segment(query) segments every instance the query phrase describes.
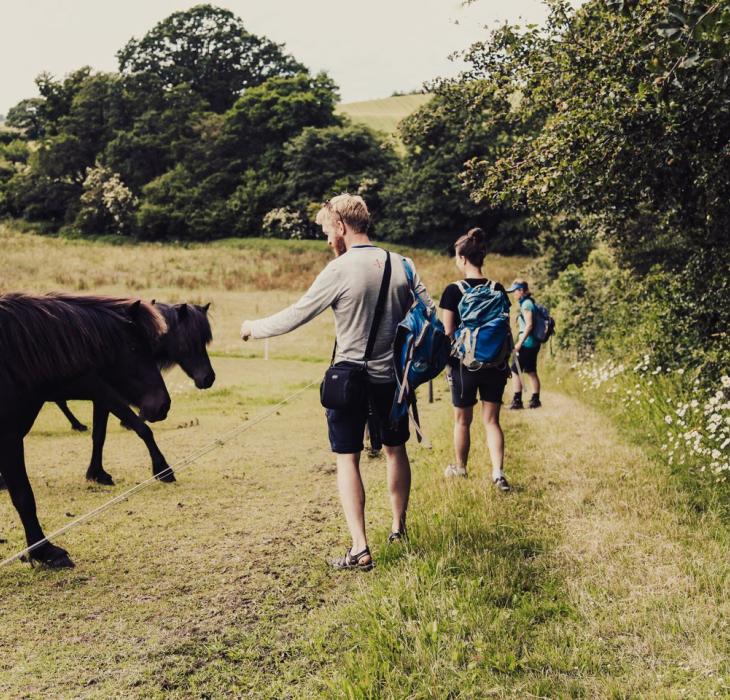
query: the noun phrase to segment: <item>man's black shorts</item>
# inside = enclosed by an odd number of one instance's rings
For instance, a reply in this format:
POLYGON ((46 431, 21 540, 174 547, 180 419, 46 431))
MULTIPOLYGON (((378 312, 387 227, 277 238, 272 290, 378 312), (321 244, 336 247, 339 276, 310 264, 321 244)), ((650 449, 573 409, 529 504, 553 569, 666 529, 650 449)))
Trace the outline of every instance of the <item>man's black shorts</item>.
MULTIPOLYGON (((344 409, 326 409, 328 433, 332 451, 341 454, 357 453, 363 450, 364 430, 368 415, 368 403, 364 400, 362 404, 344 409)), ((379 423, 382 443, 387 446, 398 446, 404 444, 410 437, 407 414, 394 428, 390 423, 390 414, 397 386, 394 382, 382 384, 369 383, 370 401, 379 423)))
MULTIPOLYGON (((522 372, 529 372, 533 373, 537 372, 537 357, 540 349, 540 345, 533 347, 521 347, 518 353, 520 368, 522 372)), ((516 373, 518 371, 515 363, 513 362, 511 370, 516 373)))
POLYGON ((451 391, 453 407, 464 408, 474 406, 477 402, 477 391, 481 400, 489 402, 501 404, 503 393, 510 373, 506 365, 503 369, 491 368, 485 368, 475 371, 470 371, 458 362, 452 362, 447 368, 447 378, 451 391))

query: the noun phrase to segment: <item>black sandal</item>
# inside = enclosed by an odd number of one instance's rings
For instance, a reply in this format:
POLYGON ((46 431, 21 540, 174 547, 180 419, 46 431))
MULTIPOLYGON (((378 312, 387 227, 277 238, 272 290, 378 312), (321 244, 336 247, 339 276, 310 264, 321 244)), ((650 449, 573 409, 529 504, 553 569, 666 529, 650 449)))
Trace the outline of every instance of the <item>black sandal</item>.
POLYGON ((332 561, 332 566, 338 570, 357 570, 368 571, 372 569, 375 565, 368 546, 359 553, 353 555, 349 549, 344 556, 332 561), (361 561, 367 556, 370 560, 366 562, 361 561))
POLYGON ((397 542, 403 542, 407 537, 405 529, 392 532, 388 535, 388 544, 393 544, 397 542))

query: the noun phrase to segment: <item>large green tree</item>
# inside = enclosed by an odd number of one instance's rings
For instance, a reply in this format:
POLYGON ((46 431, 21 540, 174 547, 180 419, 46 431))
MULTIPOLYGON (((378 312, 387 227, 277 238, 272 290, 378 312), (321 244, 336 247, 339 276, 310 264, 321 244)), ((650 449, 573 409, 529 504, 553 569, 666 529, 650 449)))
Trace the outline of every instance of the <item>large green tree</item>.
POLYGON ((730 96, 728 78, 730 31, 712 33, 710 28, 728 27, 729 2, 710 3, 661 1, 628 3, 592 0, 574 12, 563 0, 554 2, 548 30, 504 28, 494 34, 491 41, 472 50, 484 75, 507 91, 521 90, 521 109, 542 119, 541 129, 520 135, 498 161, 474 159, 468 178, 476 194, 496 203, 526 204, 532 211, 550 216, 560 212, 585 213, 600 218, 603 234, 615 247, 623 262, 642 272, 659 263, 668 269, 682 269, 690 258, 711 249, 720 254, 726 247, 730 208, 730 169, 726 166, 730 130, 730 96))
POLYGON ((209 113, 207 102, 186 84, 181 84, 170 90, 161 90, 157 77, 141 75, 125 78, 125 92, 129 110, 133 117, 128 128, 117 130, 105 145, 98 159, 104 164, 120 175, 124 182, 138 193, 144 185, 173 167, 184 159, 200 138, 201 123, 209 113))
POLYGON ((325 75, 298 74, 290 77, 274 77, 259 86, 247 90, 228 111, 221 115, 211 114, 197 123, 197 136, 176 166, 144 187, 144 202, 140 211, 140 230, 143 235, 151 237, 190 237, 206 239, 229 235, 254 235, 260 233, 261 221, 266 212, 287 203, 287 175, 284 170, 285 159, 284 144, 307 127, 322 128, 338 124, 334 109, 337 96, 334 83, 325 75))
POLYGON ((283 46, 248 32, 241 19, 228 10, 202 3, 188 10, 174 13, 159 23, 141 39, 132 39, 117 53, 120 71, 125 74, 141 73, 158 76, 166 89, 185 83, 204 98, 215 112, 222 112, 229 108, 245 89, 259 85, 274 76, 289 76, 306 71, 305 67, 284 51, 283 46))
POLYGON ((668 361, 689 356, 719 358, 728 351, 730 248, 728 234, 730 224, 730 1, 672 0, 590 0, 576 10, 565 0, 552 0, 550 18, 545 28, 502 27, 470 52, 477 74, 506 94, 520 94, 519 110, 540 125, 536 130, 518 135, 498 160, 475 158, 466 176, 475 196, 497 204, 524 206, 544 220, 568 216, 609 245, 619 265, 633 273, 626 288, 645 303, 635 310, 635 324, 654 314, 652 346, 668 361))
POLYGON ((283 172, 287 173, 284 201, 288 207, 298 209, 305 218, 315 212, 326 199, 345 191, 362 194, 367 201, 373 221, 373 231, 377 230, 382 208, 381 195, 384 186, 397 168, 397 157, 392 147, 367 127, 360 125, 346 123, 327 127, 306 127, 284 145, 283 172))
POLYGON ((389 239, 414 241, 424 244, 448 245, 469 228, 479 226, 490 232, 491 249, 507 252, 524 252, 527 241, 535 235, 525 216, 515 215, 509 207, 472 199, 462 177, 466 162, 474 158, 494 160, 505 150, 514 132, 527 127, 513 117, 509 96, 498 93, 490 82, 465 76, 459 81, 443 81, 438 87, 435 96, 424 106, 401 122, 399 132, 406 151, 398 170, 383 189, 384 217, 381 230, 389 239))

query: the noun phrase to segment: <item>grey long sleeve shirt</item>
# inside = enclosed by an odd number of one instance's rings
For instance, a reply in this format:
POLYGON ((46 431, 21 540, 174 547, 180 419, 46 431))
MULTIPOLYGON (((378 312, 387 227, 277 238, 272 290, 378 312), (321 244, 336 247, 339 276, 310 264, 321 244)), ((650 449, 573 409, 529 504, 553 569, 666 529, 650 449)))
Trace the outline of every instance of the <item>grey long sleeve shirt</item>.
MULTIPOLYGON (((310 321, 329 307, 333 309, 335 317, 337 348, 336 361, 362 361, 364 356, 382 279, 386 254, 384 250, 372 245, 352 246, 345 254, 331 261, 317 277, 307 292, 291 306, 269 317, 252 322, 252 334, 254 338, 264 338, 285 334, 310 321)), ((435 307, 417 273, 411 260, 396 253, 391 253, 391 280, 383 314, 371 358, 368 363, 368 374, 372 381, 379 383, 393 381, 392 358, 392 346, 397 325, 404 317, 413 301, 403 262, 407 261, 414 271, 414 287, 424 302, 435 307)))

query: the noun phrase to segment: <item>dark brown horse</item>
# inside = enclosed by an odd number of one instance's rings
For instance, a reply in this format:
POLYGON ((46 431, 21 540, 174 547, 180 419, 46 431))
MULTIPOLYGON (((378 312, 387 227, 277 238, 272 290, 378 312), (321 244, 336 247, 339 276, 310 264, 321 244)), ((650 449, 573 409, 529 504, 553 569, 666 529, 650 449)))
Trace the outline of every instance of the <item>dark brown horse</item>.
POLYGON ((92 296, 7 294, 0 297, 0 473, 4 478, 13 503, 21 519, 29 546, 39 543, 30 554, 31 558, 55 567, 73 566, 66 551, 46 541, 36 514, 36 504, 25 466, 23 441, 44 402, 75 398, 97 401, 129 425, 146 420, 163 420, 169 411, 170 398, 154 357, 157 345, 166 328, 163 316, 151 306, 136 300, 92 296), (129 407, 130 403, 140 408, 139 418, 129 407))
MULTIPOLYGON (((207 389, 215 382, 215 375, 207 351, 207 346, 212 340, 212 333, 208 317, 209 304, 202 306, 191 304, 169 305, 152 301, 156 309, 160 311, 167 324, 167 330, 160 340, 155 356, 161 370, 178 364, 193 381, 198 389, 207 389)), ((111 475, 104 470, 102 462, 103 448, 105 441, 108 417, 108 410, 102 405, 95 403, 93 417, 93 447, 91 461, 86 474, 87 479, 111 486, 114 482, 111 475)), ((174 475, 156 444, 151 431, 148 429, 137 433, 148 447, 152 461, 153 475, 161 474, 162 481, 175 481, 174 475)), ((70 421, 73 429, 86 428, 76 418, 64 402, 58 402, 59 406, 70 421)))

